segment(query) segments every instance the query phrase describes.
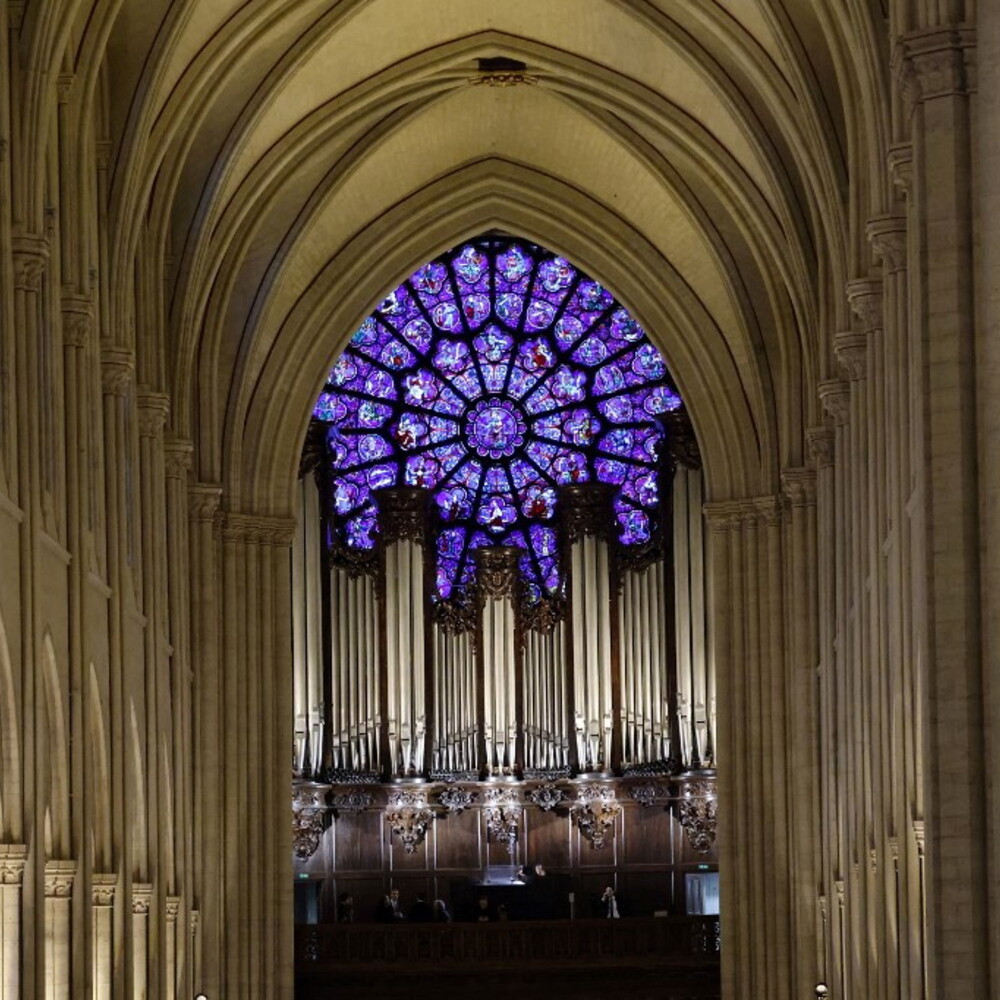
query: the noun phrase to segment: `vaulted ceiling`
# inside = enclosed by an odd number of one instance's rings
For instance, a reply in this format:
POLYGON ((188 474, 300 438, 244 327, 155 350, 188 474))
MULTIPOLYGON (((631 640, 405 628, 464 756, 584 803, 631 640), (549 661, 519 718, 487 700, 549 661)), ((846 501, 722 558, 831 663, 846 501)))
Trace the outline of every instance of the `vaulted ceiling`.
POLYGON ((530 237, 581 263, 634 311, 664 352, 689 405, 706 457, 710 490, 718 498, 773 490, 780 468, 802 464, 803 430, 819 420, 814 390, 828 363, 830 337, 847 323, 843 283, 868 271, 863 221, 886 208, 892 193, 869 153, 890 136, 883 10, 870 0, 365 0, 39 0, 26 4, 23 58, 51 67, 18 102, 44 162, 60 155, 52 89, 61 84, 77 109, 80 189, 52 191, 51 171, 18 179, 19 210, 28 229, 46 206, 58 200, 63 240, 75 241, 77 273, 63 276, 85 293, 94 278, 105 285, 104 337, 136 350, 141 381, 172 395, 172 432, 195 441, 198 474, 264 506, 281 507, 313 399, 333 358, 378 298, 425 259, 475 233, 496 227, 530 237), (527 80, 511 87, 482 79, 478 59, 503 56, 525 63, 527 80), (109 220, 107 245, 81 221, 92 197, 109 220), (86 149, 107 171, 93 171, 86 149))

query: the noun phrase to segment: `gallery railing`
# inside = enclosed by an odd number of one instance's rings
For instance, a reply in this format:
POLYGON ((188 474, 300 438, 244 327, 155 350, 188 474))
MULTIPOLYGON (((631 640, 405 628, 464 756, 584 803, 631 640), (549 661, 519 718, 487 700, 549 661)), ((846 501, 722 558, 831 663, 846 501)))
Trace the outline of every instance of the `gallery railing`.
POLYGON ((720 940, 719 917, 691 917, 605 919, 601 920, 521 921, 482 923, 420 924, 330 924, 296 926, 296 963, 301 968, 342 968, 363 965, 395 966, 429 964, 438 965, 483 964, 515 961, 521 965, 535 963, 551 966, 559 963, 612 965, 641 959, 644 965, 698 964, 711 965, 719 962, 720 940))

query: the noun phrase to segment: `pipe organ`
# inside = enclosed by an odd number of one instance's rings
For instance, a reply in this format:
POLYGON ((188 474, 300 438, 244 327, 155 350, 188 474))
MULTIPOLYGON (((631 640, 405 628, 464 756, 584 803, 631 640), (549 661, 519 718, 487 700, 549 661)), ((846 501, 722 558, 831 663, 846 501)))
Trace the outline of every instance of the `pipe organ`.
POLYGON ((613 489, 595 482, 562 487, 557 508, 565 584, 561 592, 528 602, 519 583, 520 548, 488 545, 475 550, 473 586, 445 601, 434 592, 434 543, 428 491, 415 486, 378 490, 378 545, 370 554, 345 553, 330 545, 316 486, 308 476, 301 480, 301 517, 294 562, 296 672, 294 682, 296 721, 295 773, 301 778, 345 782, 411 779, 458 780, 566 777, 570 775, 653 775, 714 768, 715 682, 707 642, 700 469, 676 466, 657 546, 636 551, 617 545, 614 536, 613 489))

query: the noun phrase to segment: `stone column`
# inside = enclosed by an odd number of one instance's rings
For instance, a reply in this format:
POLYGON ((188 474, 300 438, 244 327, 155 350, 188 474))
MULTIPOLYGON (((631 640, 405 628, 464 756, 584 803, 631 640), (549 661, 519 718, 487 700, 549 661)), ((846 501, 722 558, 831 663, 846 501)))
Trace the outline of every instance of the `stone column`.
POLYGON ((476 583, 480 609, 480 674, 483 691, 485 746, 485 773, 487 777, 513 777, 520 762, 516 757, 519 715, 517 701, 520 692, 516 683, 518 650, 516 641, 518 582, 518 566, 521 550, 514 547, 500 546, 475 549, 476 583))
POLYGON ((975 30, 967 25, 937 25, 906 34, 899 42, 905 93, 912 99, 913 198, 919 223, 916 252, 910 272, 921 361, 923 443, 920 474, 924 491, 926 566, 918 568, 926 582, 926 660, 923 664, 926 772, 928 994, 937 997, 987 996, 990 991, 985 796, 981 593, 980 473, 978 467, 976 320, 974 300, 973 145, 975 74, 975 30))
MULTIPOLYGON (((612 630, 616 618, 609 552, 612 528, 615 523, 612 507, 614 488, 604 484, 590 483, 562 487, 559 492, 558 508, 563 523, 568 571, 568 579, 573 720, 570 731, 576 733, 577 766, 581 772, 609 772, 620 757, 620 745, 613 744, 614 722, 620 712, 620 695, 612 662, 614 644, 612 630)), ((658 704, 666 693, 659 690, 654 676, 653 702, 658 704)), ((650 609, 650 614, 661 616, 667 612, 661 609, 650 609)))
POLYGON ((188 488, 190 581, 189 585, 193 699, 192 724, 194 814, 192 818, 193 840, 200 848, 192 857, 193 904, 204 914, 205 931, 200 940, 205 977, 195 984, 209 996, 218 995, 224 980, 222 953, 223 885, 222 824, 219 820, 223 810, 222 737, 223 727, 220 653, 222 600, 218 534, 221 487, 207 483, 191 483, 188 488))
POLYGON ((0 998, 18 998, 25 995, 22 987, 21 962, 22 916, 21 893, 27 854, 27 846, 18 844, 0 845, 0 998))
POLYGON ((71 905, 73 886, 77 868, 75 861, 58 860, 46 862, 44 880, 45 906, 44 911, 45 933, 45 1000, 72 1000, 71 965, 72 930, 71 905))
POLYGON ((91 911, 92 933, 91 977, 94 1000, 111 1000, 115 969, 113 914, 118 880, 115 874, 96 873, 91 876, 91 911))
POLYGON ((720 872, 722 876, 723 990, 726 995, 792 999, 793 965, 792 904, 786 735, 788 713, 806 709, 790 703, 786 674, 786 641, 781 611, 785 588, 784 549, 784 503, 779 496, 707 504, 713 586, 711 616, 720 696, 718 760, 725 762, 718 775, 721 811, 719 818, 720 872))
POLYGON ((133 883, 131 888, 132 914, 132 995, 135 1000, 145 1000, 149 995, 149 970, 151 964, 149 950, 150 909, 155 887, 147 883, 133 883))
POLYGON ((178 920, 181 910, 181 899, 175 896, 168 896, 165 902, 165 973, 163 991, 164 997, 183 996, 190 995, 179 979, 180 964, 179 955, 185 943, 183 934, 178 935, 178 920))

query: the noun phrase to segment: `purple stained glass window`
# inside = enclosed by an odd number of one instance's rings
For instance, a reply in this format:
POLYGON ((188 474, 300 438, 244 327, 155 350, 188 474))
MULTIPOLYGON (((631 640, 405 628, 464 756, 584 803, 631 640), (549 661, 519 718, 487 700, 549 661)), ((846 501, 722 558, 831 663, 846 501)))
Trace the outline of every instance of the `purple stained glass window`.
POLYGON ((326 423, 334 528, 344 545, 365 549, 376 543, 377 517, 372 491, 386 485, 418 485, 432 490, 441 522, 435 541, 437 591, 445 600, 473 580, 473 549, 486 545, 515 545, 524 550, 520 568, 531 599, 560 590, 562 583, 554 519, 559 485, 596 480, 617 486, 614 508, 622 545, 644 544, 655 534, 663 436, 662 415, 683 405, 662 359, 636 320, 600 285, 561 257, 526 241, 488 235, 463 244, 427 264, 391 293, 362 325, 334 367, 315 407, 314 417, 326 423))

